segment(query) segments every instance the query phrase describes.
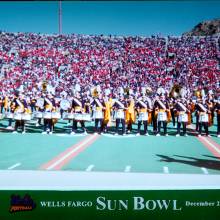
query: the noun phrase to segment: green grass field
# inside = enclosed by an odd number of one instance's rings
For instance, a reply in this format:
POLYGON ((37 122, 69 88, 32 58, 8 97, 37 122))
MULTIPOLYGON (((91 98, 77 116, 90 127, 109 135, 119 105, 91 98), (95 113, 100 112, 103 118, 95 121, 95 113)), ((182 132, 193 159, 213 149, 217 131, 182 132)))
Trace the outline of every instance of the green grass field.
MULTIPOLYGON (((136 128, 134 125, 134 133, 126 136, 115 136, 111 134, 95 135, 92 132, 87 135, 78 134, 74 135, 69 135, 69 133, 66 121, 60 121, 56 126, 54 134, 50 135, 41 135, 41 128, 36 128, 34 124, 27 125, 27 133, 23 135, 19 133, 13 134, 5 129, 7 121, 3 119, 0 123, 1 130, 0 135, 0 170, 55 170, 84 171, 91 172, 95 171, 114 172, 162 173, 180 174, 220 174, 220 139, 215 136, 216 125, 210 128, 212 137, 207 139, 212 147, 207 147, 195 135, 190 133, 188 137, 175 137, 175 131, 170 122, 168 131, 169 137, 162 136, 156 137, 150 132, 151 136, 135 136, 136 128), (43 167, 49 162, 51 166, 43 167)), ((87 123, 87 127, 91 126, 90 130, 93 125, 87 123)), ((151 125, 148 130, 152 131, 151 125)))

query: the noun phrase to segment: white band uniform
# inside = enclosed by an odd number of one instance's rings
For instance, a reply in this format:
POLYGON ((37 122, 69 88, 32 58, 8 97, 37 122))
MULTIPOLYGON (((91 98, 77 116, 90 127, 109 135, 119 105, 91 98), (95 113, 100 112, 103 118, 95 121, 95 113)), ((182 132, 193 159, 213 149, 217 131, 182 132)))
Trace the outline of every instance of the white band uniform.
POLYGON ((100 109, 100 111, 96 111, 96 109, 93 114, 94 119, 102 119, 103 117, 103 113, 100 109))
POLYGON ((114 113, 115 119, 124 119, 125 118, 125 114, 123 110, 121 109, 120 108, 119 110, 115 111, 115 115, 114 113))
POLYGON ((89 114, 85 113, 83 114, 82 115, 82 120, 85 121, 91 121, 91 115, 89 114))
POLYGON ((13 119, 14 118, 16 120, 22 120, 27 121, 31 120, 31 114, 26 113, 22 113, 16 112, 15 111, 13 119))
POLYGON ((167 121, 167 113, 165 112, 160 112, 162 111, 158 112, 158 115, 157 120, 160 121, 167 121))
POLYGON ((138 121, 147 121, 148 119, 148 113, 146 112, 140 112, 139 114, 138 121))
POLYGON ((14 114, 11 112, 6 112, 5 114, 5 118, 9 119, 13 119, 14 118, 14 114))
POLYGON ((43 118, 46 119, 51 119, 52 117, 52 113, 50 112, 44 112, 43 114, 43 118))
POLYGON ((208 122, 209 121, 208 118, 208 114, 206 113, 200 113, 199 118, 199 122, 208 122))
POLYGON ((25 114, 22 114, 21 119, 22 120, 26 121, 30 121, 31 119, 31 114, 27 113, 23 113, 25 114))
POLYGON ((39 119, 43 118, 43 113, 38 111, 37 111, 33 113, 34 116, 32 117, 39 119))
POLYGON ((74 118, 74 114, 72 113, 64 112, 63 115, 63 119, 66 120, 73 120, 74 118))
POLYGON ((82 114, 80 113, 75 113, 74 115, 74 119, 77 121, 82 121, 83 119, 82 114))
POLYGON ((178 117, 178 122, 188 122, 188 115, 185 113, 180 113, 178 117))

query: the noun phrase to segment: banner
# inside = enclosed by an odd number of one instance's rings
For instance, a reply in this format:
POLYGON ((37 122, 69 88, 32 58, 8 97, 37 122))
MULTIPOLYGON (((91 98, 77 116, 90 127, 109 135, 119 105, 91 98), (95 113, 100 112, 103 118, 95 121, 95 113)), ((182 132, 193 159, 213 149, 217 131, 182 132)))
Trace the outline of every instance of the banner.
POLYGON ((141 191, 137 190, 109 191, 43 191, 39 190, 29 191, 19 191, 2 190, 0 193, 0 219, 4 220, 13 219, 18 220, 31 219, 35 220, 52 219, 75 219, 82 220, 86 219, 111 220, 130 220, 158 219, 162 220, 173 219, 183 220, 190 219, 215 220, 220 220, 220 190, 147 190, 141 191))

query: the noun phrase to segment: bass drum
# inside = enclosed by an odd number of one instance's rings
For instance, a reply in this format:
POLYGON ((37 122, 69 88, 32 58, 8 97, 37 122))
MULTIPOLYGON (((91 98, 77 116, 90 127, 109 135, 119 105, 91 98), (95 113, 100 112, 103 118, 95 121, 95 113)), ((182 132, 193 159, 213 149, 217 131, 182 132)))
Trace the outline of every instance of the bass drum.
POLYGON ((37 98, 36 106, 38 107, 43 108, 44 104, 44 99, 43 98, 39 98, 38 100, 37 98))
POLYGON ((70 102, 68 100, 64 99, 65 100, 61 100, 60 105, 61 109, 64 109, 62 110, 67 111, 71 106, 70 102))

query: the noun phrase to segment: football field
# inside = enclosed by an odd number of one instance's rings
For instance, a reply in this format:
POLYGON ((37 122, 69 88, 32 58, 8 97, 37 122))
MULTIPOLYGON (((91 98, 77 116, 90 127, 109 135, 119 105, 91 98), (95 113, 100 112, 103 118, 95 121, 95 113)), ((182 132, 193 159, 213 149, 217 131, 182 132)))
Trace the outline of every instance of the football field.
POLYGON ((56 124, 55 131, 52 135, 41 135, 41 127, 36 127, 34 123, 30 122, 27 126, 27 130, 26 134, 13 134, 6 129, 7 123, 6 119, 0 122, 1 127, 0 138, 0 170, 43 170, 47 171, 51 170, 70 171, 101 172, 152 173, 179 174, 202 174, 207 175, 216 174, 220 174, 220 139, 216 137, 216 124, 210 128, 211 137, 196 137, 194 132, 188 128, 189 137, 175 137, 176 130, 170 123, 168 131, 169 135, 168 137, 163 136, 157 137, 152 134, 152 126, 149 127, 150 132, 150 136, 135 136, 136 132, 136 126, 134 126, 133 133, 123 136, 115 136, 112 131, 114 127, 110 129, 110 132, 102 135, 92 133, 94 124, 87 122, 88 134, 83 134, 80 132, 74 135, 69 134, 70 129, 65 121, 60 121, 56 124))

